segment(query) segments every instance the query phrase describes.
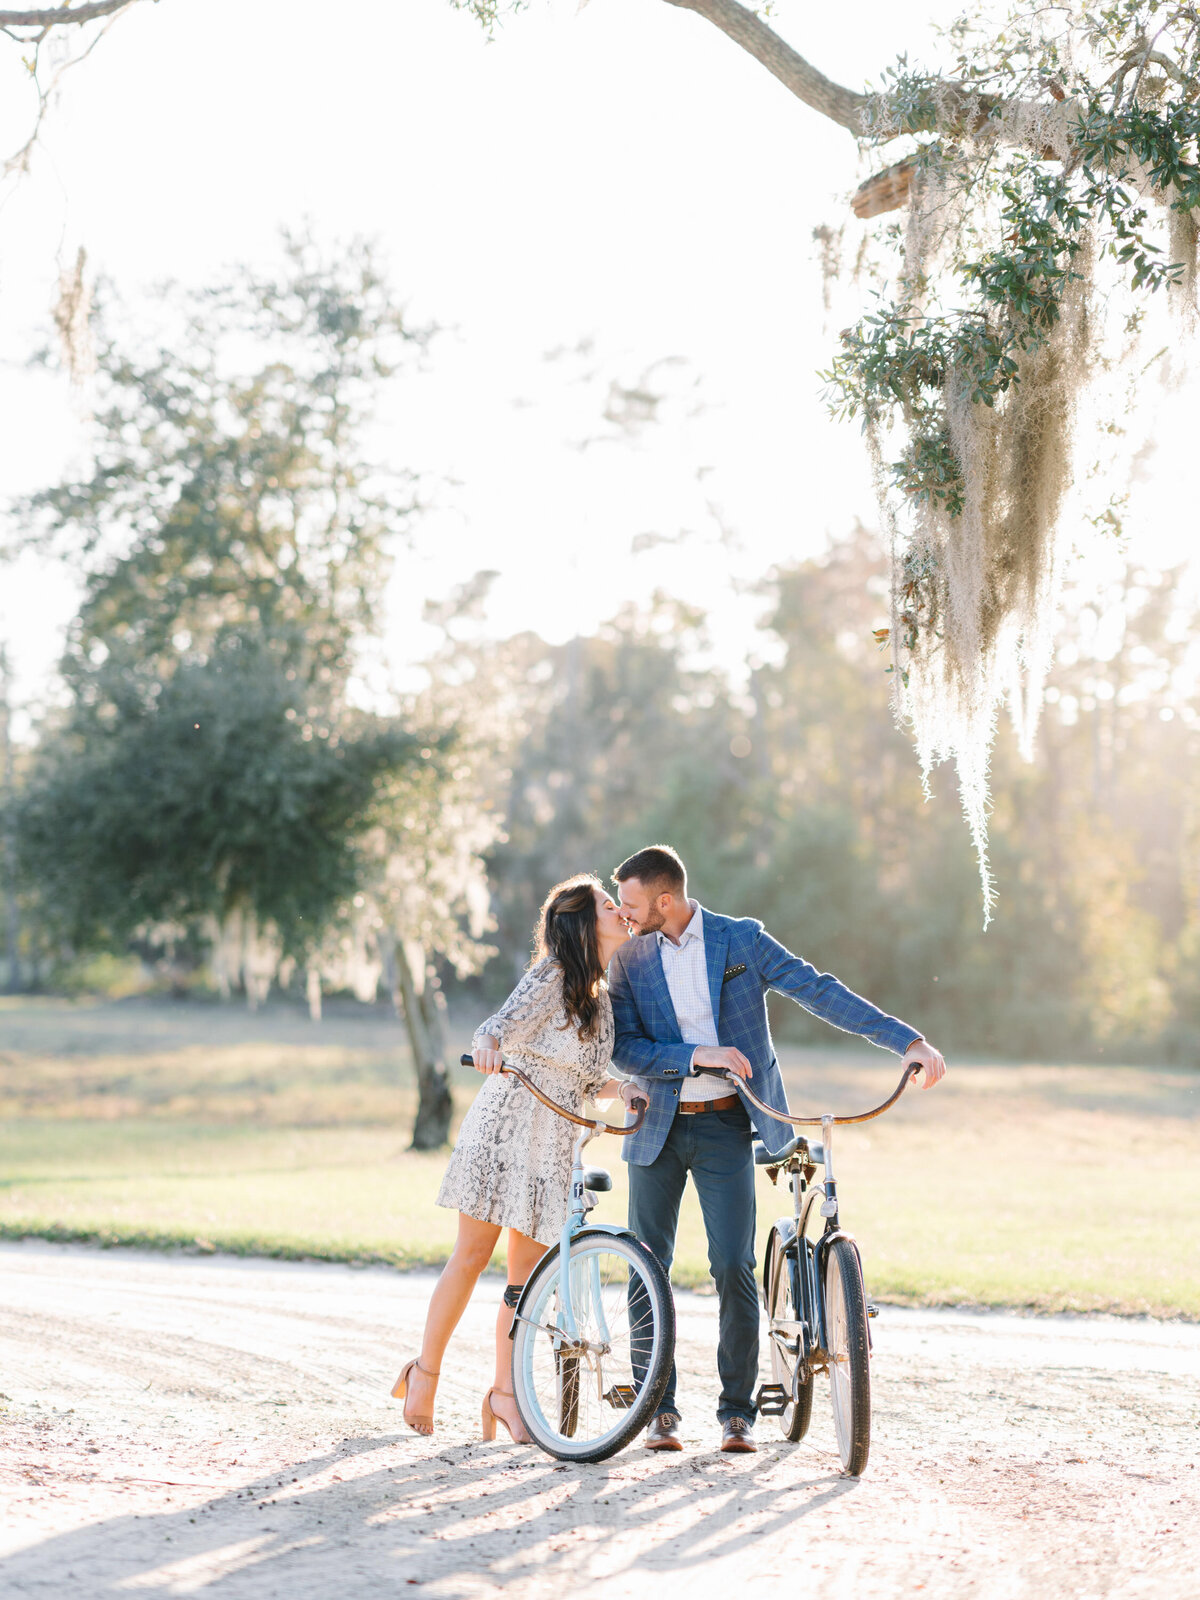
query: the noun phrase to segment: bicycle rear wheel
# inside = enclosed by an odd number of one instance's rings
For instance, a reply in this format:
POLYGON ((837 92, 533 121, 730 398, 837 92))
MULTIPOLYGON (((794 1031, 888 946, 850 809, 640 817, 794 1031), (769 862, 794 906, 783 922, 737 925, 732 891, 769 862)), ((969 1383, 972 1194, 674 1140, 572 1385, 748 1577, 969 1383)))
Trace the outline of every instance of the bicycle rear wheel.
MULTIPOLYGON (((785 1249, 778 1233, 773 1228, 768 1245, 766 1309, 769 1321, 768 1334, 773 1382, 779 1386, 787 1397, 778 1419, 781 1432, 789 1442, 799 1442, 806 1435, 811 1419, 814 1386, 811 1370, 803 1379, 798 1372, 803 1359, 803 1338, 798 1328, 803 1316, 799 1301, 796 1261, 785 1249), (779 1321, 794 1324, 790 1329, 777 1329, 775 1325, 779 1321)), ((803 1241, 795 1240, 795 1247, 803 1247, 803 1241)))
POLYGON ((668 1279, 656 1257, 635 1238, 598 1232, 580 1234, 572 1243, 568 1265, 570 1297, 578 1338, 569 1339, 564 1312, 566 1294, 559 1248, 549 1250, 530 1277, 513 1335, 513 1388, 518 1411, 533 1441, 559 1459, 588 1462, 606 1459, 629 1443, 649 1421, 664 1392, 674 1356, 675 1314, 668 1279))
POLYGON ((857 1252, 850 1238, 836 1238, 825 1254, 824 1278, 826 1335, 835 1427, 842 1468, 848 1476, 860 1476, 867 1463, 870 1444, 870 1404, 869 1341, 865 1292, 857 1252))

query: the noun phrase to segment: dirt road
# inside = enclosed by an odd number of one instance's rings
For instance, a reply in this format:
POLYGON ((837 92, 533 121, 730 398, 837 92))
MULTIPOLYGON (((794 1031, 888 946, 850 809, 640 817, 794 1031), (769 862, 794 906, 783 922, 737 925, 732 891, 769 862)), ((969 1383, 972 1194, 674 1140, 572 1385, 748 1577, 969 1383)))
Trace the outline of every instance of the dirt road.
POLYGON ((680 1295, 680 1358, 686 1451, 666 1458, 634 1448, 602 1466, 563 1467, 530 1448, 478 1443, 478 1411, 499 1284, 487 1281, 450 1353, 434 1441, 407 1435, 387 1391, 403 1355, 414 1350, 431 1278, 382 1270, 78 1250, 32 1242, 0 1247, 0 1596, 81 1597, 202 1594, 218 1600, 324 1600, 418 1591, 441 1600, 498 1595, 595 1597, 738 1594, 762 1579, 798 1592, 844 1597, 1135 1597, 1190 1600, 1200 1591, 1200 1326, 1129 1321, 884 1310, 875 1327, 875 1441, 868 1473, 857 1483, 839 1476, 825 1392, 819 1392, 811 1439, 786 1447, 764 1420, 758 1456, 722 1457, 713 1448, 715 1301, 680 1295))

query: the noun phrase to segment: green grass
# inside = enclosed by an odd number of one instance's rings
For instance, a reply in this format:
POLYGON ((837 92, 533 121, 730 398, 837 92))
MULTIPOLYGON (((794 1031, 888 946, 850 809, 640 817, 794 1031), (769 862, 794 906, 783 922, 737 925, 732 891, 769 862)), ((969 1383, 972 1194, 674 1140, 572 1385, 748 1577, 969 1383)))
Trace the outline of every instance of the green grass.
MULTIPOLYGON (((0 1234, 300 1257, 437 1265, 452 1245, 456 1218, 432 1204, 446 1156, 408 1152, 414 1090, 401 1032, 386 1014, 361 1008, 335 1009, 320 1027, 283 1008, 256 1015, 213 1005, 140 1001, 105 1004, 0 1000, 0 1234)), ((1200 1282, 1193 1265, 1200 1206, 1200 1073, 1179 1069, 963 1065, 934 1093, 911 1092, 887 1118, 837 1135, 843 1219, 862 1243, 870 1291, 878 1299, 1200 1316, 1200 1282)), ((885 1055, 793 1050, 782 1054, 795 1109, 858 1109, 881 1098, 895 1074, 885 1055)), ((682 1222, 675 1280, 695 1287, 708 1283, 702 1223, 691 1195, 682 1222)), ((602 1201, 601 1217, 623 1218, 626 1187, 616 1139, 592 1145, 588 1157, 612 1169, 616 1190, 602 1201)), ((791 1198, 759 1175, 760 1235, 791 1198)), ((455 1088, 461 1112, 478 1082, 464 1073, 455 1088)))

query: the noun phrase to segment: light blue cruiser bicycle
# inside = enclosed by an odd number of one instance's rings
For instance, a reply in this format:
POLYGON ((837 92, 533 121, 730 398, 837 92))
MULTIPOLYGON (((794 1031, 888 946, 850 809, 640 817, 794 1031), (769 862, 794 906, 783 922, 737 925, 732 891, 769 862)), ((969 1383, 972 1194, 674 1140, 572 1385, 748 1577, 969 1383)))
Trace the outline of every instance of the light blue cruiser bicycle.
MULTIPOLYGON (((668 1278, 657 1258, 626 1226, 588 1221, 598 1193, 612 1190, 610 1173, 583 1165, 585 1145, 604 1131, 624 1138, 640 1129, 647 1109, 646 1100, 634 1100, 635 1120, 622 1127, 578 1116, 551 1100, 519 1069, 506 1063, 501 1069, 517 1078, 542 1104, 582 1129, 573 1147, 569 1209, 559 1243, 548 1250, 526 1282, 514 1312, 512 1374, 515 1403, 528 1434, 543 1449, 560 1460, 600 1462, 623 1448, 649 1423, 666 1387, 674 1356, 675 1310, 668 1278)), ((463 1054, 462 1065, 473 1065, 472 1056, 463 1054)))

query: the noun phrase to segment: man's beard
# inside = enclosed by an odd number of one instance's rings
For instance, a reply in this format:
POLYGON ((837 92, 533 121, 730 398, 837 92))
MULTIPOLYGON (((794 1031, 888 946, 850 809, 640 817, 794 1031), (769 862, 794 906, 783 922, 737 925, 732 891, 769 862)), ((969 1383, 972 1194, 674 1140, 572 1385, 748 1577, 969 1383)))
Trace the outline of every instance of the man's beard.
POLYGON ((641 937, 661 930, 665 925, 665 919, 660 909, 652 908, 648 913, 646 921, 639 925, 635 931, 637 936, 641 937))

